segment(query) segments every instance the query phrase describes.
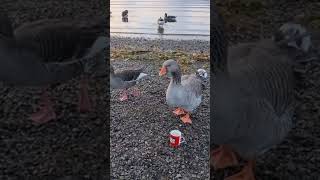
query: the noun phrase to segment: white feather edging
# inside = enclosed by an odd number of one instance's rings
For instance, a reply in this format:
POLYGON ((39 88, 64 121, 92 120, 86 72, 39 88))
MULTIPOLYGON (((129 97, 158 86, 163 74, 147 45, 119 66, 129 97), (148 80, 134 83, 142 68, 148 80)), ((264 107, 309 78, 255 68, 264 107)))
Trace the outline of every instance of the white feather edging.
POLYGON ((140 73, 137 79, 135 80, 139 80, 145 77, 146 76, 148 75, 144 73, 140 73))

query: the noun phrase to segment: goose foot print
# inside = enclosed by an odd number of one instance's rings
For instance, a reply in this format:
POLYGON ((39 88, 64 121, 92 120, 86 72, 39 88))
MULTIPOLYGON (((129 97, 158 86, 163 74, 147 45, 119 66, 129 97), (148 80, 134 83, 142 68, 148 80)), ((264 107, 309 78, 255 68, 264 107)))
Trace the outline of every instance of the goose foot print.
POLYGON ((255 180, 255 177, 253 171, 254 163, 253 161, 249 161, 247 165, 246 164, 240 172, 238 172, 238 173, 226 178, 225 180, 255 180))
POLYGON ((127 91, 124 91, 120 97, 119 99, 120 101, 124 101, 128 100, 128 95, 127 91))
POLYGON ((134 88, 132 94, 134 97, 140 96, 141 94, 142 93, 138 90, 140 89, 134 88))
POLYGON ((190 115, 191 114, 187 113, 180 118, 185 124, 190 123, 188 124, 192 124, 191 117, 190 119, 190 115))
POLYGON ((183 115, 186 114, 184 110, 181 108, 178 108, 172 112, 177 116, 183 115))
POLYGON ((78 108, 79 112, 87 112, 91 111, 91 107, 92 107, 89 96, 88 89, 88 80, 87 78, 83 78, 80 80, 80 84, 79 99, 78 108))
POLYGON ((212 158, 212 162, 215 169, 222 169, 227 167, 234 166, 239 164, 236 154, 230 148, 225 145, 221 145, 220 147, 214 150, 213 149, 211 154, 212 158))

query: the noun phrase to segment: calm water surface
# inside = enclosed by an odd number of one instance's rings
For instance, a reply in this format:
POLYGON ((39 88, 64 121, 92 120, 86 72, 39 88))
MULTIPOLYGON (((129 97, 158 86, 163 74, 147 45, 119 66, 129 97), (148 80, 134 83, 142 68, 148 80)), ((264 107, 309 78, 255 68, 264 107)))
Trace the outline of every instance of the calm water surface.
POLYGON ((200 39, 209 40, 210 32, 210 0, 135 0, 111 0, 111 35, 116 35, 134 37, 167 38, 172 39, 200 39), (164 13, 170 15, 177 16, 176 22, 168 22, 161 28, 159 28, 157 21, 160 17, 164 18, 164 13), (123 22, 121 14, 123 10, 128 10, 128 22, 123 22))

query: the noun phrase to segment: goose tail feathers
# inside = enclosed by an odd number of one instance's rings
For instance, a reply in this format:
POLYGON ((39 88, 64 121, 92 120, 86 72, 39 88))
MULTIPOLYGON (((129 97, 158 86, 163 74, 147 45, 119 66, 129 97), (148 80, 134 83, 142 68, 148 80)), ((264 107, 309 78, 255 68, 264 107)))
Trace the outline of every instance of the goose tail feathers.
POLYGON ((203 69, 199 69, 196 71, 196 75, 202 79, 202 80, 206 80, 208 76, 207 71, 203 69))
POLYGON ((140 73, 137 79, 135 80, 139 80, 147 76, 149 74, 144 73, 140 73))

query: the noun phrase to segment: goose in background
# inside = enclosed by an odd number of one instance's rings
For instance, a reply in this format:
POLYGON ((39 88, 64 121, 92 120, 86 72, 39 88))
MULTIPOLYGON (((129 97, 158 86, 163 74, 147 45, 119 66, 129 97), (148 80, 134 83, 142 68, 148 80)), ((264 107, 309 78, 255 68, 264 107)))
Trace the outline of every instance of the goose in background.
POLYGON ((126 10, 122 12, 122 18, 126 18, 124 19, 128 18, 128 10, 126 10))
MULTIPOLYGON (((254 180, 255 178, 253 170, 255 166, 255 159, 260 155, 281 142, 287 135, 293 125, 293 115, 296 103, 294 96, 295 78, 293 74, 293 65, 295 54, 301 51, 307 53, 311 47, 310 36, 306 34, 306 29, 299 25, 291 23, 286 23, 279 28, 273 38, 265 39, 252 43, 244 43, 228 48, 228 59, 223 59, 213 63, 225 63, 216 67, 227 67, 217 69, 213 105, 216 115, 211 118, 211 134, 212 142, 221 146, 211 152, 212 158, 212 164, 216 169, 225 168, 229 166, 238 165, 238 157, 247 160, 247 163, 240 172, 225 179, 228 180, 254 180)), ((214 53, 219 53, 219 49, 215 50, 213 48, 214 53)))
MULTIPOLYGON (((103 49, 107 48, 107 44, 108 38, 100 36, 100 32, 106 22, 105 22, 104 18, 95 18, 96 21, 83 21, 79 19, 78 21, 65 19, 45 19, 23 24, 17 28, 14 32, 15 39, 17 43, 27 50, 34 53, 42 59, 43 63, 62 62, 66 63, 71 62, 75 59, 83 58, 87 56, 92 56, 103 49)), ((31 119, 35 122, 40 123, 44 123, 56 118, 56 114, 53 110, 53 106, 46 89, 49 87, 46 87, 41 98, 39 111, 31 115, 31 119)), ((80 73, 76 76, 83 76, 80 81, 79 106, 79 112, 91 111, 91 104, 88 93, 88 75, 80 73)), ((102 55, 98 59, 103 62, 100 64, 106 68, 105 57, 102 55)), ((100 71, 106 71, 105 69, 101 68, 100 71)), ((59 75, 63 76, 64 74, 59 75)))
MULTIPOLYGON (((124 70, 120 72, 115 72, 113 67, 114 66, 110 65, 110 89, 121 89, 122 91, 119 100, 122 101, 128 100, 128 90, 131 86, 132 87, 138 83, 138 81, 148 75, 145 73, 143 73, 144 68, 142 68, 134 70, 124 70)), ((132 94, 134 96, 138 96, 141 94, 139 90, 136 88, 134 88, 132 94)))
POLYGON ((176 16, 168 16, 166 12, 164 18, 164 20, 167 22, 176 22, 176 16))
POLYGON ((163 26, 165 22, 163 18, 160 17, 158 20, 158 24, 161 28, 163 26))
POLYGON ((173 113, 178 116, 182 116, 179 118, 185 123, 192 123, 190 116, 190 113, 194 112, 199 105, 202 101, 202 93, 204 86, 203 82, 207 77, 207 73, 204 69, 200 69, 194 74, 181 76, 180 68, 177 62, 173 59, 169 59, 163 63, 162 67, 159 73, 160 76, 166 75, 167 73, 171 80, 166 92, 166 101, 169 106, 177 109, 173 113))

